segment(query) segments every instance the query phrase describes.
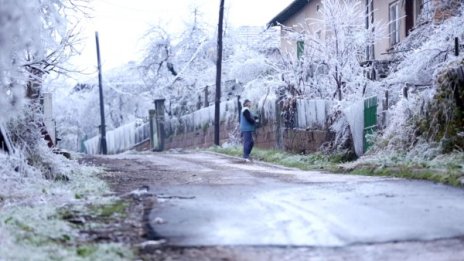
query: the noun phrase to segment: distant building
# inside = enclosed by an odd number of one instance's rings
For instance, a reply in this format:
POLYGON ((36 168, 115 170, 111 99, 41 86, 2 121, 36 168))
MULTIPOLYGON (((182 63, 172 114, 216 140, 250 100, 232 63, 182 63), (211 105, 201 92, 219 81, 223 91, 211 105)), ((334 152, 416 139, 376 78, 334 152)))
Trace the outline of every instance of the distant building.
POLYGON ((249 46, 254 47, 258 49, 278 49, 280 46, 280 32, 279 28, 273 28, 273 27, 266 29, 265 27, 257 26, 242 26, 235 29, 231 32, 232 34, 240 45, 249 46))
MULTIPOLYGON (((365 56, 365 61, 370 61, 387 60, 391 58, 391 52, 397 44, 404 40, 414 28, 423 23, 432 22, 440 22, 450 17, 460 4, 462 0, 357 0, 361 3, 360 7, 364 8, 366 13, 365 24, 367 29, 373 28, 374 23, 379 22, 388 25, 387 36, 376 41, 373 45, 366 49, 365 56)), ((319 11, 322 6, 321 0, 294 0, 293 2, 268 22, 268 27, 280 26, 280 48, 283 54, 287 54, 294 58, 298 57, 298 52, 304 48, 304 42, 302 41, 291 39, 287 36, 292 32, 310 32, 322 40, 325 38, 324 31, 322 25, 315 22, 309 23, 305 22, 309 19, 316 21, 323 18, 319 11)))

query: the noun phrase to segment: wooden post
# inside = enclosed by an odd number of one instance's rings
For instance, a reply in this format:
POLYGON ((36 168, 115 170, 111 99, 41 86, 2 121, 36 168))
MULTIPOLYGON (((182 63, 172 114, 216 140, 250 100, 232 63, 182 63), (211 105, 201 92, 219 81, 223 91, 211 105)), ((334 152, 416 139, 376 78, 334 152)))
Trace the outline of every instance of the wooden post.
POLYGON ((389 106, 389 92, 387 89, 385 92, 385 102, 383 110, 383 114, 382 127, 385 128, 387 124, 387 113, 389 106))
POLYGON ((214 144, 219 147, 220 139, 220 111, 221 89, 221 84, 222 62, 222 49, 223 45, 222 41, 223 33, 223 27, 224 5, 224 0, 221 0, 220 3, 219 13, 218 34, 218 47, 217 52, 216 75, 216 89, 215 106, 214 139, 214 144))
POLYGON ((238 116, 238 121, 240 124, 241 117, 242 103, 241 105, 240 99, 240 95, 237 95, 237 100, 238 116))
POLYGON ((197 110, 201 109, 202 105, 201 99, 201 95, 198 95, 197 107, 196 108, 197 110))
POLYGON ((282 125, 283 127, 281 114, 282 110, 282 101, 280 97, 275 103, 275 115, 276 123, 275 121, 276 132, 275 130, 276 136, 276 148, 279 149, 283 149, 284 145, 283 138, 283 130, 282 125))
POLYGON ((209 95, 208 86, 206 86, 204 90, 205 94, 203 95, 205 95, 204 100, 204 107, 208 107, 209 106, 209 102, 208 95, 209 95))
POLYGON ((387 89, 385 92, 386 106, 385 110, 388 110, 389 104, 389 93, 387 89))
POLYGON ((100 130, 101 132, 100 144, 101 146, 101 153, 105 155, 107 154, 106 132, 105 120, 104 105, 103 93, 102 86, 102 74, 100 54, 99 41, 98 32, 95 32, 96 44, 97 53, 98 71, 99 89, 99 93, 101 124, 100 130))
POLYGON ((154 101, 155 105, 155 123, 156 125, 154 126, 156 129, 158 145, 156 143, 153 149, 155 151, 163 151, 164 149, 165 132, 164 115, 165 111, 165 107, 164 102, 165 104, 165 99, 157 99, 154 101))
POLYGON ((455 56, 459 56, 459 38, 457 37, 455 37, 455 56))

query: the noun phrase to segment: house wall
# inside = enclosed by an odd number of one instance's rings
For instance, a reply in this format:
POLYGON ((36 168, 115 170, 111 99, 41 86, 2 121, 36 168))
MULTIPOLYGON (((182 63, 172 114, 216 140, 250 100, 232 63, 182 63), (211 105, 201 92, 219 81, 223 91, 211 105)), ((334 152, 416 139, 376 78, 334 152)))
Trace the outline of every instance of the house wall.
MULTIPOLYGON (((396 2, 399 3, 400 31, 400 42, 406 37, 406 17, 405 0, 372 0, 374 4, 374 17, 375 23, 379 23, 384 26, 382 33, 383 33, 375 43, 374 51, 376 60, 387 60, 390 56, 387 52, 393 47, 390 45, 389 28, 389 9, 390 5, 396 2)), ((300 11, 286 21, 283 25, 286 27, 291 29, 296 32, 305 32, 314 33, 321 29, 322 33, 322 39, 325 39, 325 36, 322 23, 318 23, 312 20, 322 19, 322 17, 317 11, 317 5, 321 6, 321 0, 313 0, 300 11)), ((289 34, 288 29, 281 28, 281 49, 284 55, 288 55, 293 58, 296 58, 297 54, 296 39, 289 39, 289 34)), ((414 26, 417 20, 416 13, 416 9, 419 8, 417 4, 418 0, 410 0, 414 2, 414 26)), ((360 7, 365 8, 365 0, 357 0, 361 2, 360 7)), ((435 2, 439 0, 432 0, 435 2)))
POLYGON ((389 24, 389 8, 391 4, 398 3, 400 8, 400 41, 404 40, 406 36, 406 29, 405 9, 404 0, 374 0, 374 20, 379 23, 385 26, 385 36, 383 37, 375 43, 375 60, 387 60, 390 56, 389 54, 385 54, 393 47, 390 45, 389 24))
MULTIPOLYGON (((323 25, 311 19, 322 19, 322 17, 317 11, 317 5, 321 6, 321 0, 313 0, 307 5, 299 12, 289 19, 283 24, 285 27, 290 28, 296 32, 314 33, 321 29, 322 33, 322 39, 326 38, 325 37, 323 27, 323 25)), ((297 50, 296 41, 288 39, 289 34, 287 30, 283 29, 281 31, 281 49, 284 54, 296 59, 297 55, 297 50)))

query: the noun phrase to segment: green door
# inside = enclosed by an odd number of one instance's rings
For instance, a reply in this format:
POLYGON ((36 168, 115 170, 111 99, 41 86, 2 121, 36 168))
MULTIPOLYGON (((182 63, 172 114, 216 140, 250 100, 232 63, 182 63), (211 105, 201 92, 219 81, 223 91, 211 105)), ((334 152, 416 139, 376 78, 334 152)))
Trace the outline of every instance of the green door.
POLYGON ((366 152, 372 144, 372 140, 371 142, 367 137, 372 134, 376 131, 377 121, 377 98, 375 95, 374 97, 368 98, 364 100, 364 127, 363 144, 364 152, 366 152))

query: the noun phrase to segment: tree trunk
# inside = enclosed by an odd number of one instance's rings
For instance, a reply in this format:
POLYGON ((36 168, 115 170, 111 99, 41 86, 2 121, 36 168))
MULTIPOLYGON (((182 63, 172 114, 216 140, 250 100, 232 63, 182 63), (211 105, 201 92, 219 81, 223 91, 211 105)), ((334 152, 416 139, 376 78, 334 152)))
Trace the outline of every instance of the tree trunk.
POLYGON ((338 71, 338 66, 336 66, 335 69, 335 77, 337 88, 336 92, 338 96, 339 101, 343 100, 342 99, 342 85, 341 78, 338 71))

